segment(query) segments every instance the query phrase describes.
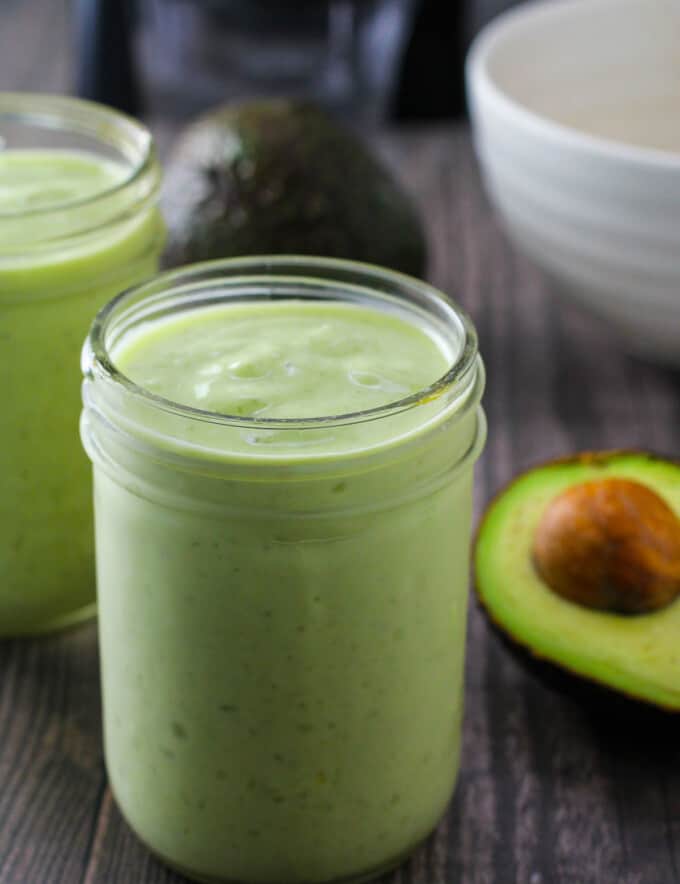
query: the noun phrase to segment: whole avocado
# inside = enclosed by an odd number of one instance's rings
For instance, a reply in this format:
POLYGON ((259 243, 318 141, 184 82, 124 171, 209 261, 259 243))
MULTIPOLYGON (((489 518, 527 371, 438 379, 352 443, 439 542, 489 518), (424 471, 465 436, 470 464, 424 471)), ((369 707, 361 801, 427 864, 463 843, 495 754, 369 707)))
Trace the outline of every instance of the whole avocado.
POLYGON ((391 174, 358 139, 313 104, 292 100, 260 100, 220 107, 188 126, 178 140, 168 163, 163 201, 169 233, 165 259, 167 267, 217 258, 253 254, 305 254, 347 258, 386 266, 418 277, 425 273, 426 245, 422 224, 411 202, 391 174))

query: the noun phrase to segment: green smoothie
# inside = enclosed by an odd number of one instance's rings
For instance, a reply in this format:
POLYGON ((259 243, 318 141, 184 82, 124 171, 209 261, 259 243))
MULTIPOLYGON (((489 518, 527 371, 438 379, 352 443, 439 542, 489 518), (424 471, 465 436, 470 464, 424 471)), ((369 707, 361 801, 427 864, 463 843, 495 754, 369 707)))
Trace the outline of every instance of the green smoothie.
POLYGON ((106 757, 113 790, 130 825, 157 854, 198 880, 293 884, 357 879, 398 862, 433 829, 451 796, 459 761, 472 469, 484 433, 476 407, 482 382, 455 397, 426 391, 461 358, 455 343, 437 325, 386 305, 261 297, 164 313, 110 336, 110 357, 117 370, 144 392, 129 386, 123 400, 97 393, 97 368, 87 381, 82 435, 95 463, 95 502, 106 757), (315 424, 310 419, 369 411, 370 419, 343 418, 315 424), (379 411, 397 400, 410 405, 379 411), (298 419, 291 427, 275 422, 298 419))
MULTIPOLYGON (((118 369, 147 391, 173 401, 217 414, 266 419, 314 418, 362 412, 400 400, 429 386, 448 370, 452 357, 445 343, 401 318, 352 304, 291 301, 212 306, 168 321, 152 323, 112 351, 118 369)), ((375 422, 358 426, 350 436, 362 450, 385 437, 384 429, 375 422)), ((247 433, 231 439, 231 455, 250 453, 253 444, 247 433)), ((336 437, 331 435, 314 444, 315 453, 336 445, 336 437)), ((277 456, 298 456, 299 450, 288 439, 277 456)), ((400 420, 401 430, 412 420, 407 414, 400 420)))
POLYGON ((78 443, 79 386, 78 361, 80 345, 94 314, 113 294, 156 271, 161 238, 160 220, 154 208, 129 206, 125 183, 131 173, 128 165, 89 153, 67 150, 3 149, 0 113, 0 375, 3 379, 3 429, 0 450, 0 636, 34 633, 59 627, 92 611, 95 591, 91 529, 91 492, 88 465, 78 443))

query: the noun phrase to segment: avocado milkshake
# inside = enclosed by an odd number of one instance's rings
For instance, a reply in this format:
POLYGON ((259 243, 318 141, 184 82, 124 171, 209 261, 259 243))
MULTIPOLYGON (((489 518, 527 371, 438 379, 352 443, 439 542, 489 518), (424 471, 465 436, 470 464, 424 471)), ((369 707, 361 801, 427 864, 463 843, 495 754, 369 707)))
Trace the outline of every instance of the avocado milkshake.
POLYGON ((153 851, 197 880, 290 884, 360 879, 399 861, 432 830, 449 800, 458 770, 473 463, 484 440, 484 420, 478 405, 483 379, 472 328, 464 317, 423 283, 365 265, 319 259, 254 258, 203 265, 163 277, 113 302, 97 319, 85 349, 83 441, 94 462, 96 537, 106 754, 112 788, 129 823, 153 851))
POLYGON ((156 271, 163 230, 154 206, 158 177, 150 139, 143 127, 113 112, 91 104, 55 96, 0 95, 0 375, 4 380, 3 430, 0 451, 0 636, 43 632, 77 620, 93 611, 95 592, 91 523, 91 485, 87 461, 78 443, 79 384, 77 355, 93 314, 117 292, 156 271))

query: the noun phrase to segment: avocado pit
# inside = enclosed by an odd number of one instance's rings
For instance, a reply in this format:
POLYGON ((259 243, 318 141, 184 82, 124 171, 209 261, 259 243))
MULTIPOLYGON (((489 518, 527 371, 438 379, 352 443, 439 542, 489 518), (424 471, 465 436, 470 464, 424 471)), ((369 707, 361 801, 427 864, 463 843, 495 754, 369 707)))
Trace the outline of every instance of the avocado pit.
POLYGON ((680 594, 680 520, 660 496, 640 482, 616 477, 576 483, 553 498, 544 511, 534 535, 532 557, 535 570, 552 591, 569 600, 592 609, 628 614, 637 614, 657 610, 669 604, 680 594))

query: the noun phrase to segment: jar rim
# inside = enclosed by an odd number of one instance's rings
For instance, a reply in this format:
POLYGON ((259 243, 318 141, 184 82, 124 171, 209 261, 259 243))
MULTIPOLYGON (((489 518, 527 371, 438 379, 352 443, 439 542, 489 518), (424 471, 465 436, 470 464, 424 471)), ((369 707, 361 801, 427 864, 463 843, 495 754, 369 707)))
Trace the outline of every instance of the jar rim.
MULTIPOLYGON (((103 145, 116 146, 127 145, 126 158, 130 163, 125 175, 113 184, 86 196, 28 209, 0 210, 0 222, 12 221, 18 218, 46 218, 116 197, 127 190, 132 190, 158 164, 153 137, 146 126, 132 117, 112 108, 88 100, 52 94, 0 91, 0 126, 4 120, 43 128, 47 130, 68 132, 89 137, 103 145)), ((0 153, 2 150, 2 140, 0 136, 0 153)))
POLYGON ((432 285, 419 279, 379 266, 351 260, 301 255, 258 255, 203 262, 164 272, 154 278, 119 295, 102 308, 95 318, 83 350, 82 371, 86 378, 105 380, 145 403, 172 415, 220 425, 257 430, 273 429, 278 430, 344 426, 391 416, 450 394, 457 400, 481 383, 477 336, 473 323, 465 311, 432 285), (352 289, 392 297, 404 302, 417 298, 426 308, 439 310, 449 325, 456 324, 460 338, 458 350, 446 372, 426 387, 407 396, 372 408, 340 414, 309 417, 268 418, 225 414, 189 406, 155 394, 130 379, 117 367, 109 351, 107 336, 117 316, 130 316, 136 302, 156 307, 163 299, 169 300, 173 293, 185 297, 212 289, 221 283, 225 292, 230 284, 234 287, 247 281, 268 284, 284 283, 321 283, 334 287, 337 292, 344 293, 352 289))

